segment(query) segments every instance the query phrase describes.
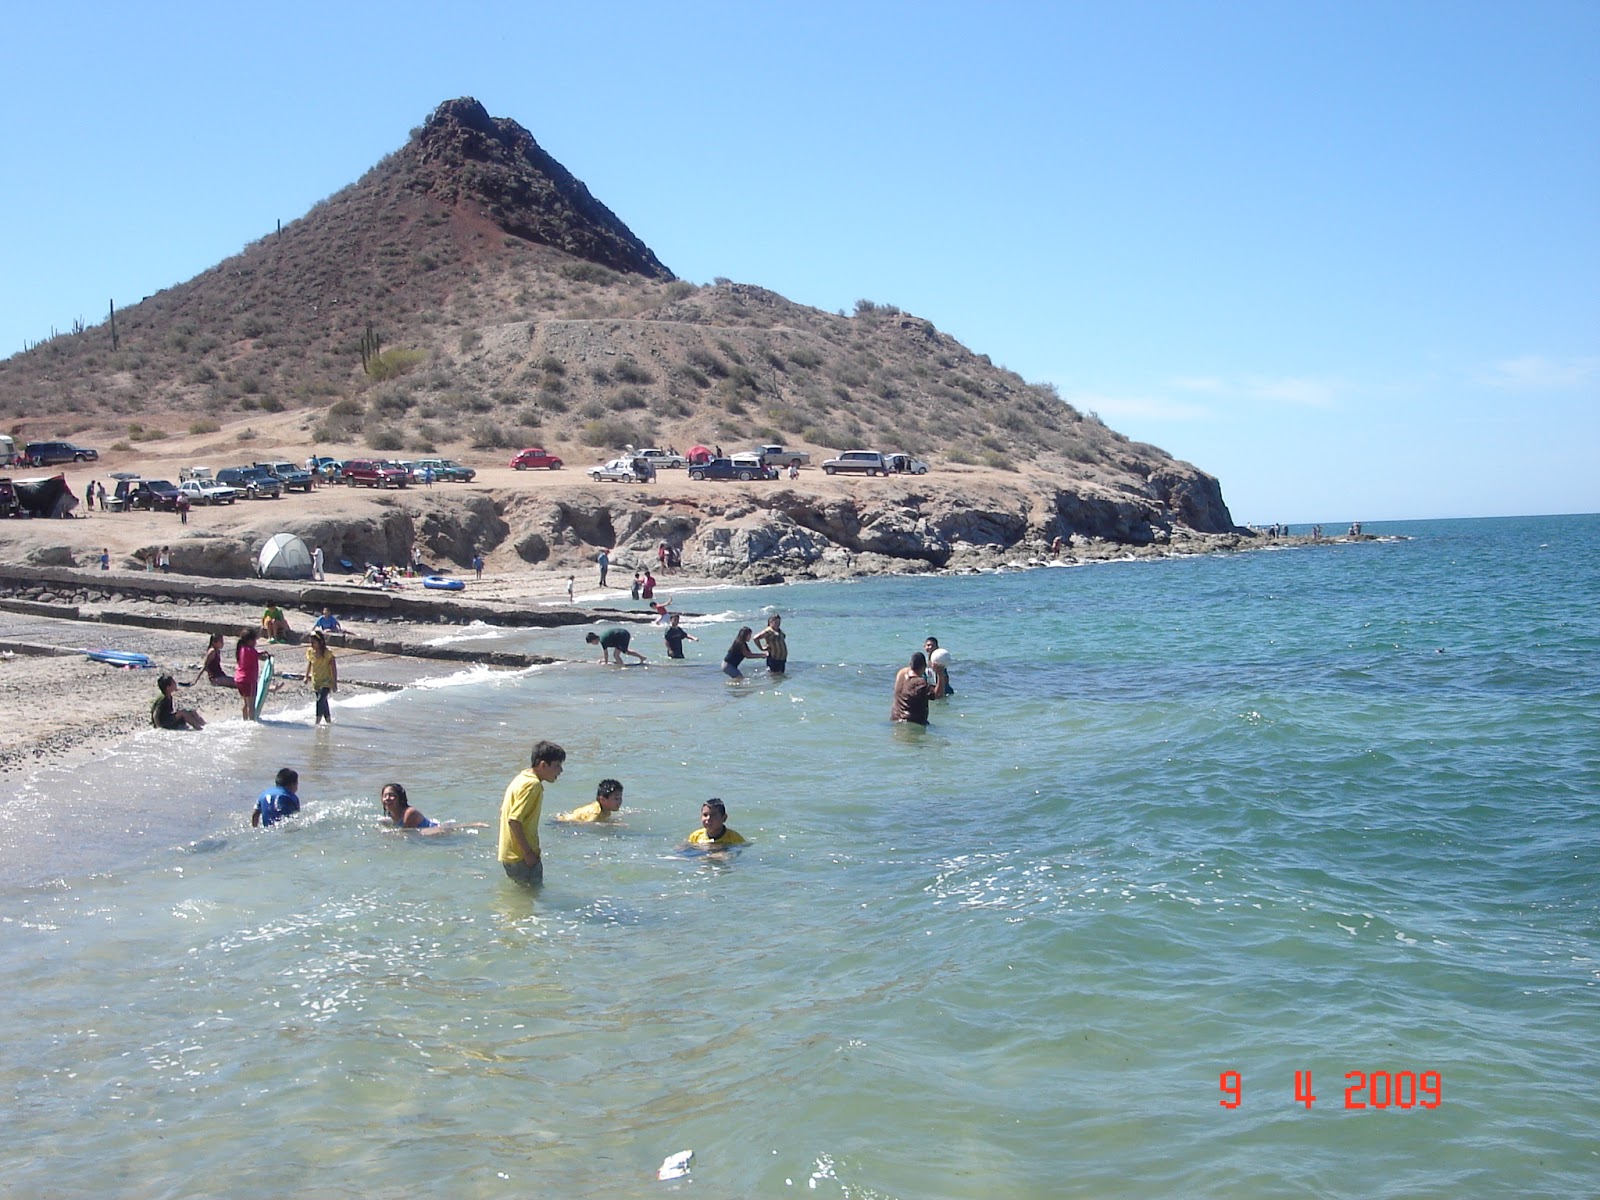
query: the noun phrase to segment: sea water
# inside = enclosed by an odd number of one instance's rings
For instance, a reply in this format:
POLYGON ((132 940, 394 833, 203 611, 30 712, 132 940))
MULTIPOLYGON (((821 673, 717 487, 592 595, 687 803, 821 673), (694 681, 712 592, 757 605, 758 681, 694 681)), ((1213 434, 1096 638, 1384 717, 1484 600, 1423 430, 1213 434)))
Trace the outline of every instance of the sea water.
MULTIPOLYGON (((685 663, 665 663, 654 629, 633 627, 650 666, 458 672, 397 694, 341 692, 332 729, 312 729, 308 702, 283 693, 258 728, 223 719, 200 735, 138 734, 86 763, 37 771, 0 804, 0 948, 4 1189, 17 1196, 759 1196, 1580 1196, 1600 1180, 1600 948, 1596 862, 1600 839, 1600 518, 1572 517, 1369 526, 1395 541, 953 578, 902 578, 681 594, 696 637, 685 663), (547 790, 546 815, 591 799, 603 776, 626 783, 622 819, 612 827, 543 827, 547 887, 529 894, 502 877, 491 829, 430 839, 378 829, 380 785, 398 779, 430 817, 494 822, 501 791, 540 737, 567 748, 566 773, 547 790), (890 679, 930 633, 952 650, 955 692, 923 730, 888 723, 890 679), (777 609, 790 636, 790 675, 730 684, 717 667, 734 630, 777 609), (749 846, 721 860, 678 852, 706 797, 721 796, 749 846), (250 803, 280 764, 299 769, 305 815, 265 832, 248 828, 250 803), (687 1178, 657 1183, 655 1168, 678 1151, 695 1151, 687 1178)), ((591 655, 579 632, 474 631, 484 646, 591 655)))

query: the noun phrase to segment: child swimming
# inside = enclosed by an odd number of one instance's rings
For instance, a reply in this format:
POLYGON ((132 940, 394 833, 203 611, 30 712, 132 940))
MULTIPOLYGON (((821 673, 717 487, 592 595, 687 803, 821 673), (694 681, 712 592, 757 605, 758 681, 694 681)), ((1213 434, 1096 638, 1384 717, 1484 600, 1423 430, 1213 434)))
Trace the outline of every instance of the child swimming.
POLYGON ((701 828, 692 832, 686 839, 686 846, 692 848, 703 848, 709 851, 723 850, 735 846, 746 844, 746 839, 726 825, 726 806, 720 798, 711 798, 701 806, 701 828))

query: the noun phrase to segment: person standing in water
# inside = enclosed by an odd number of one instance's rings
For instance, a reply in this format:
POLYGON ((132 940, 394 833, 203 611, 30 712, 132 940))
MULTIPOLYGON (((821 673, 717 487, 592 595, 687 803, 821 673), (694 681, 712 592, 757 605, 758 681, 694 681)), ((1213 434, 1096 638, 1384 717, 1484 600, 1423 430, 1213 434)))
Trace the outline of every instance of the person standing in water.
POLYGON ((680 616, 674 612, 669 619, 669 625, 663 633, 663 637, 667 647, 667 655, 669 659, 683 659, 683 641, 699 641, 680 626, 680 616))
POLYGON ((543 883, 542 859, 538 831, 545 784, 556 781, 563 771, 566 754, 563 748, 552 742, 541 740, 533 745, 530 756, 530 767, 517 775, 506 788, 501 806, 498 857, 507 876, 521 886, 534 887, 543 883))
POLYGON ((781 614, 773 613, 769 618, 767 627, 754 638, 755 645, 764 651, 769 672, 776 674, 782 674, 786 671, 787 651, 786 637, 781 628, 781 614))
POLYGON ((925 655, 919 651, 912 654, 909 666, 900 669, 895 678, 891 706, 891 720, 927 726, 928 722, 929 702, 934 691, 925 678, 927 663, 925 655))
POLYGON ((744 678, 740 665, 747 659, 764 657, 749 645, 752 629, 747 626, 740 628, 724 657, 723 673, 734 679, 744 678))
POLYGON ((337 660, 327 645, 325 635, 319 630, 311 633, 306 654, 306 679, 308 686, 315 694, 315 708, 314 725, 325 722, 331 725, 331 713, 329 705, 329 694, 337 691, 338 681, 337 660))
POLYGON ((235 653, 236 663, 234 679, 242 700, 242 714, 245 721, 256 720, 255 695, 259 677, 261 653, 257 649, 257 642, 261 632, 259 628, 248 628, 241 631, 236 644, 235 653))

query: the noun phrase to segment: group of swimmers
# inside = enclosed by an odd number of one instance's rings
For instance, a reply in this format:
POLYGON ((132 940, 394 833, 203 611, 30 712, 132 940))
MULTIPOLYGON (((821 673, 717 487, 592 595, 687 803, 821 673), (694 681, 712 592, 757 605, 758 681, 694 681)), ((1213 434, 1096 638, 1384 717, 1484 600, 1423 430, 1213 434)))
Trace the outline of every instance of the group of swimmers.
MULTIPOLYGON (((723 659, 722 672, 734 679, 744 678, 741 665, 746 659, 761 659, 771 674, 780 675, 786 672, 788 653, 786 635, 783 630, 781 614, 775 613, 768 618, 766 627, 758 634, 748 626, 740 627, 723 659)), ((590 630, 585 636, 586 643, 601 647, 601 662, 624 665, 623 656, 627 655, 642 663, 649 661, 642 653, 631 649, 631 631, 618 627, 599 633, 590 630)), ((658 620, 665 618, 664 639, 668 659, 684 659, 683 642, 699 640, 682 627, 679 614, 665 612, 665 605, 658 607, 658 620)))
MULTIPOLYGON (((564 771, 566 751, 556 743, 542 740, 533 744, 529 767, 511 780, 502 798, 497 856, 507 877, 522 886, 535 887, 543 883, 542 853, 538 827, 541 819, 545 784, 557 781, 564 771)), ((380 801, 388 828, 440 835, 458 829, 490 827, 484 822, 443 822, 430 819, 411 804, 403 784, 391 781, 381 788, 380 801)), ((269 827, 301 812, 298 772, 285 766, 277 772, 273 784, 259 794, 251 813, 251 827, 269 827)), ((684 848, 709 853, 746 844, 746 839, 726 825, 726 804, 715 796, 701 805, 700 826, 684 839, 684 848)), ((619 780, 608 778, 599 783, 594 801, 554 817, 556 822, 581 824, 608 822, 623 806, 624 786, 619 780)))

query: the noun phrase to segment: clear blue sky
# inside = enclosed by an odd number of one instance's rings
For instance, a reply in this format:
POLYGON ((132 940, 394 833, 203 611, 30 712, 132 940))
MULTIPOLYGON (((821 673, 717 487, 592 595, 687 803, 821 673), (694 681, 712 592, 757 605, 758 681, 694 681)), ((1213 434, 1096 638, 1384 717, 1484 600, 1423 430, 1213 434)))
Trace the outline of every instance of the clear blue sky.
POLYGON ((864 297, 902 306, 1127 432, 1215 472, 1239 521, 1335 521, 1600 510, 1600 3, 1589 2, 937 3, 414 4, 243 5, 86 4, 65 15, 30 4, 9 11, 0 43, 5 168, 0 195, 0 354, 192 276, 358 177, 445 99, 468 94, 525 126, 684 279, 732 276, 832 310, 864 297))

